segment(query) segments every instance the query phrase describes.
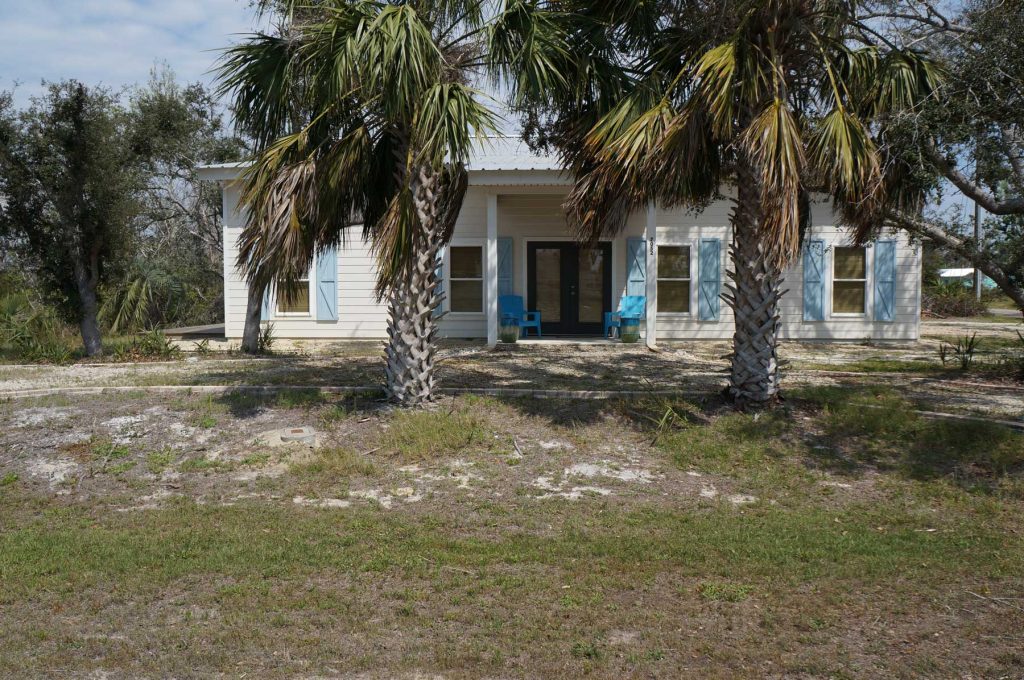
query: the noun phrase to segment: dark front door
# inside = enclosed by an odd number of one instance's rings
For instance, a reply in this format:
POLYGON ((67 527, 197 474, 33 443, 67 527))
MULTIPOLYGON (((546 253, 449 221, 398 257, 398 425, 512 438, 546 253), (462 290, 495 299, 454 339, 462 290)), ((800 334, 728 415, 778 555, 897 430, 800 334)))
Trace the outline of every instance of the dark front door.
POLYGON ((584 247, 572 242, 529 242, 527 256, 527 309, 541 311, 542 333, 557 335, 601 335, 604 313, 611 310, 611 243, 601 243, 594 247, 584 247))

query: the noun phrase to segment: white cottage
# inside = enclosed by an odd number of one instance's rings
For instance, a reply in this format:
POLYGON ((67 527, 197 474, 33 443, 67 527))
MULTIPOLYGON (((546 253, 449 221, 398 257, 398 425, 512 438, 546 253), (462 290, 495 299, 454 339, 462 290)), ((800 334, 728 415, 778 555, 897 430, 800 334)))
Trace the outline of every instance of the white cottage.
MULTIPOLYGON (((544 337, 602 335, 604 312, 616 310, 623 295, 646 296, 646 317, 641 329, 649 346, 660 340, 720 340, 732 337, 732 311, 718 299, 728 267, 730 201, 717 201, 698 214, 652 206, 631 216, 623 233, 585 249, 572 240, 561 205, 571 182, 553 158, 533 155, 518 138, 493 138, 469 163, 469 188, 451 240, 443 255, 443 285, 448 294, 440 326, 443 336, 497 343, 500 295, 521 295, 527 310, 540 310, 544 337)), ((902 233, 887 233, 865 247, 854 246, 836 222, 829 203, 815 203, 802 257, 785 273, 781 336, 789 340, 912 341, 920 336, 921 250, 902 233)), ((375 266, 368 245, 355 238, 337 251, 316 258, 302 294, 288 296, 271 290, 263 310, 264 318, 273 322, 275 337, 297 340, 385 338, 386 307, 374 300, 375 266)), ((246 218, 239 210, 238 164, 206 166, 200 176, 222 183, 224 210, 225 336, 230 340, 242 337, 247 297, 246 282, 235 265, 238 239, 246 218)))

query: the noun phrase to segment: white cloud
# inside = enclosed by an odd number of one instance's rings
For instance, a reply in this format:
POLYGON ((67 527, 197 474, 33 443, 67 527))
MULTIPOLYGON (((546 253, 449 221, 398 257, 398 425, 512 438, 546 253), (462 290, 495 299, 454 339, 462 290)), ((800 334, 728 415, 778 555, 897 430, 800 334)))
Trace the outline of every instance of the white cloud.
POLYGON ((8 89, 18 82, 17 100, 22 103, 41 90, 40 81, 74 78, 89 84, 102 84, 115 88, 145 81, 155 62, 167 62, 182 81, 213 81, 210 71, 218 57, 218 51, 254 28, 254 14, 246 0, 35 0, 26 4, 4 0, 0 5, 0 89, 8 89))

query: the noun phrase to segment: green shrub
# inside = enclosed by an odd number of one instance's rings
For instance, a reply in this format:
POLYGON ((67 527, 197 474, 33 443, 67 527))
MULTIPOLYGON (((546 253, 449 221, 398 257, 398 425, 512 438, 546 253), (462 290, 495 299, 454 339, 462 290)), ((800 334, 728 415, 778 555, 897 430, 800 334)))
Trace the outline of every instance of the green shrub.
POLYGON ((274 324, 270 322, 261 327, 257 340, 257 354, 273 354, 273 345, 275 340, 274 333, 274 324))
POLYGON ((12 359, 32 363, 67 363, 74 359, 77 335, 74 329, 62 321, 55 308, 45 303, 34 290, 23 282, 14 280, 6 276, 0 283, 0 349, 12 359))
POLYGON ((182 354, 181 350, 168 338, 161 331, 154 330, 134 337, 126 342, 114 343, 112 350, 113 358, 118 361, 125 361, 168 360, 180 358, 182 354))
POLYGON ((939 281, 928 285, 922 290, 922 309, 924 313, 937 317, 971 317, 985 314, 987 310, 984 301, 978 301, 972 288, 966 287, 959 281, 939 281))

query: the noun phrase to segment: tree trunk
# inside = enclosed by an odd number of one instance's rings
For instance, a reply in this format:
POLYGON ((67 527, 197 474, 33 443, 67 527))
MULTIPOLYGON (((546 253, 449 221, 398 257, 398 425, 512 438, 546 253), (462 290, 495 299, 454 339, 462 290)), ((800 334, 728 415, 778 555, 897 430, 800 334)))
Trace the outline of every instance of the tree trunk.
POLYGON ((778 398, 780 387, 780 380, 777 341, 780 319, 778 308, 781 295, 781 271, 766 254, 759 231, 761 204, 757 178, 748 166, 740 160, 737 170, 737 201, 732 217, 733 236, 730 252, 733 267, 724 297, 736 316, 729 383, 727 394, 738 405, 769 404, 778 398))
POLYGON ((255 286, 250 283, 249 287, 245 320, 241 348, 244 353, 256 355, 259 351, 259 338, 261 327, 262 306, 264 295, 264 289, 259 286, 255 286))
POLYGON ((435 399, 436 380, 435 375, 437 321, 433 313, 443 298, 437 291, 439 281, 436 274, 438 252, 444 243, 444 226, 439 218, 444 188, 441 173, 428 168, 420 168, 415 184, 413 198, 418 219, 413 235, 413 261, 406 266, 403 276, 392 285, 389 295, 388 340, 385 347, 385 388, 388 398, 404 406, 420 406, 435 399))
POLYGON ((80 332, 82 337, 85 354, 90 357, 102 356, 102 340, 98 322, 98 303, 95 284, 83 265, 76 263, 74 268, 75 272, 76 286, 80 302, 80 332))

